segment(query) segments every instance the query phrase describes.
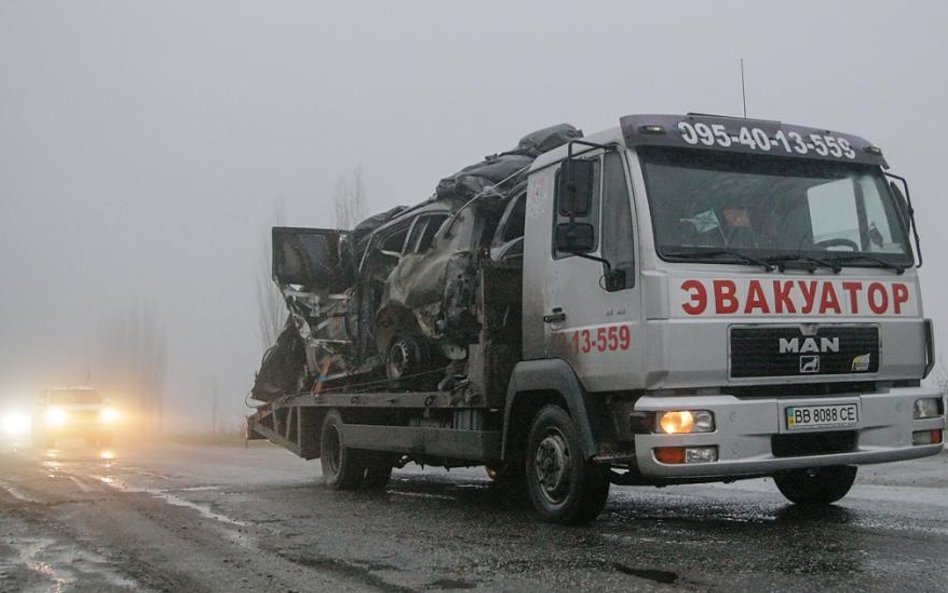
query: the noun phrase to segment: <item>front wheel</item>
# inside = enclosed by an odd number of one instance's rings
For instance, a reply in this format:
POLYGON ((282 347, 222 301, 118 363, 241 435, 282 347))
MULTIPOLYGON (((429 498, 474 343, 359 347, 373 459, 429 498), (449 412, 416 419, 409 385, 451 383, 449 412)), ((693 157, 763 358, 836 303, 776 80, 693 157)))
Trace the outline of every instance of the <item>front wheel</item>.
POLYGON ((832 466, 826 467, 784 471, 774 475, 773 479, 779 490, 787 499, 796 504, 803 505, 828 505, 841 499, 848 493, 854 482, 857 472, 857 466, 832 466))
POLYGON ((525 468, 527 487, 533 505, 544 520, 564 524, 579 524, 588 522, 596 518, 605 506, 610 485, 608 468, 584 459, 578 431, 572 419, 564 409, 556 405, 547 405, 539 411, 530 429, 526 450, 525 468))

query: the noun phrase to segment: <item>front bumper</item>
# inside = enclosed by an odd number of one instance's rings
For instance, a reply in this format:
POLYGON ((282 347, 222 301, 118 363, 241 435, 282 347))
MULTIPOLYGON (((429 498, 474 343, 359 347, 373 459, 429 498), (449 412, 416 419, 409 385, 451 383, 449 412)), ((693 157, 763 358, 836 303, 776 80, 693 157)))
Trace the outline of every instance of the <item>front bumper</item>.
POLYGON ((82 423, 76 422, 54 427, 48 426, 41 428, 39 432, 48 438, 66 438, 97 437, 109 435, 112 431, 111 427, 99 422, 91 423, 82 423))
POLYGON ((715 418, 715 431, 707 433, 676 435, 654 434, 634 434, 635 465, 642 476, 661 480, 741 477, 767 475, 781 470, 836 465, 854 465, 888 462, 922 457, 940 453, 944 444, 913 445, 913 432, 945 430, 944 399, 941 416, 917 420, 913 418, 914 400, 921 398, 944 398, 938 390, 922 387, 909 387, 871 393, 833 396, 794 396, 789 388, 787 395, 776 398, 739 398, 728 395, 698 396, 640 397, 630 409, 618 412, 628 427, 630 413, 688 409, 713 411, 715 418), (808 429, 806 433, 794 431, 793 435, 826 433, 832 431, 853 431, 854 445, 844 452, 810 454, 793 456, 774 454, 774 437, 790 434, 783 419, 784 406, 822 405, 853 402, 860 406, 859 423, 852 427, 808 429), (661 447, 702 447, 717 446, 718 461, 681 464, 660 463, 655 456, 655 449, 661 447))

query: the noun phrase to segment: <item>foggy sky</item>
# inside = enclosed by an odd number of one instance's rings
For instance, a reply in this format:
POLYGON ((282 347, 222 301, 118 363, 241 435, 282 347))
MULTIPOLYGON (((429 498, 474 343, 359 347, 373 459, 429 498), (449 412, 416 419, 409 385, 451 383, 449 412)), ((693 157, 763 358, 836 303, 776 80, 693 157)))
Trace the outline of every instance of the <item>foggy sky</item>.
POLYGON ((921 272, 926 313, 935 318, 940 343, 948 348, 948 306, 945 301, 946 246, 942 143, 948 131, 948 88, 943 61, 948 54, 948 9, 943 2, 350 2, 105 2, 0 0, 0 398, 84 379, 83 349, 109 313, 131 299, 153 299, 168 334, 170 358, 166 391, 170 410, 194 426, 208 423, 210 385, 217 383, 227 417, 238 419, 261 354, 254 286, 266 234, 279 201, 293 226, 332 226, 332 190, 338 178, 362 163, 372 212, 425 200, 439 179, 487 154, 510 148, 526 131, 568 121, 590 133, 617 125, 619 115, 640 112, 741 114, 739 57, 746 59, 748 115, 856 133, 881 146, 895 172, 909 177, 927 260, 921 272))

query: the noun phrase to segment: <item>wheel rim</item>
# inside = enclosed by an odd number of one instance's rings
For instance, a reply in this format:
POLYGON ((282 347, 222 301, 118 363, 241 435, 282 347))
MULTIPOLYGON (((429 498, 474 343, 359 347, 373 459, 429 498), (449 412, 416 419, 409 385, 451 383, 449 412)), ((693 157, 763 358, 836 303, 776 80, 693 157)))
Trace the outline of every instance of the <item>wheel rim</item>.
POLYGON ((389 378, 396 379, 402 377, 405 373, 410 358, 410 354, 408 349, 408 345, 404 340, 400 340, 393 344, 389 352, 387 367, 389 378))
POLYGON ((551 430, 538 444, 535 451, 534 463, 540 492, 549 503, 560 504, 566 499, 571 483, 569 446, 563 434, 557 430, 551 430))
POLYGON ((339 434, 338 430, 336 426, 327 427, 327 443, 328 454, 326 457, 330 471, 334 475, 338 474, 341 463, 341 448, 339 434))

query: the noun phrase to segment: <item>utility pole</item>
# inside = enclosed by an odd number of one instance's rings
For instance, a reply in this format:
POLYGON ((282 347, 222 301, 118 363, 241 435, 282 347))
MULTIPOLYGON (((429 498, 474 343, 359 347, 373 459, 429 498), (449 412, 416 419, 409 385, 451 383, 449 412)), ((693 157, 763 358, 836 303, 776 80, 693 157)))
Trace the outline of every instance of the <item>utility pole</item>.
POLYGON ((218 387, 217 389, 216 381, 212 386, 212 395, 211 418, 211 429, 212 435, 217 435, 218 430, 218 387))

